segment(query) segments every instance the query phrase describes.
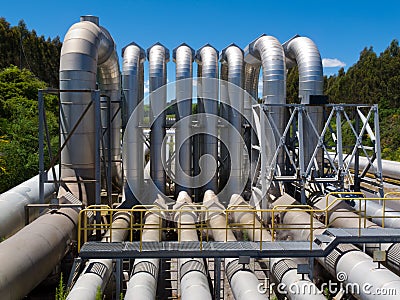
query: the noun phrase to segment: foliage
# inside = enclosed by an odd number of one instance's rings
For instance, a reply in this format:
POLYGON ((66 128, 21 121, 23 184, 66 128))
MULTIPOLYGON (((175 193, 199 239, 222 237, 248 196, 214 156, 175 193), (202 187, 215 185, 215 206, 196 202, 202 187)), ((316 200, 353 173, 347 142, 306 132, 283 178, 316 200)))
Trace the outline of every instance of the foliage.
POLYGON ((67 292, 66 287, 63 281, 63 275, 61 272, 60 280, 57 288, 56 289, 55 300, 65 300, 67 297, 67 292))
POLYGON ((19 21, 18 26, 11 27, 9 23, 4 18, 0 17, 0 69, 15 65, 21 69, 25 68, 28 69, 40 79, 47 83, 50 86, 55 88, 58 87, 58 78, 60 53, 62 44, 59 37, 52 39, 41 36, 37 36, 35 30, 29 31, 23 20, 19 21))
POLYGON ((96 295, 95 299, 97 300, 101 300, 103 299, 102 297, 102 293, 101 288, 99 285, 97 288, 96 295))
MULTIPOLYGON (((367 47, 362 50, 358 61, 346 71, 342 68, 336 74, 328 77, 324 76, 324 93, 329 96, 330 103, 376 104, 379 104, 380 127, 382 152, 383 158, 387 159, 400 161, 400 136, 398 133, 400 129, 400 49, 398 40, 393 40, 387 48, 387 49, 378 55, 374 52, 373 47, 367 47)), ((292 104, 298 102, 298 71, 296 67, 288 71, 287 82, 287 97, 292 104)), ((343 131, 343 139, 348 136, 343 131)))
MULTIPOLYGON (((19 70, 17 67, 13 66, 0 71, 0 182, 0 192, 3 192, 32 177, 38 173, 38 100, 37 102, 38 89, 46 88, 46 84, 34 77, 32 73, 27 70, 19 70)), ((53 138, 50 142, 55 149, 58 143, 58 117, 57 99, 54 97, 46 97, 47 122, 50 134, 53 138)))

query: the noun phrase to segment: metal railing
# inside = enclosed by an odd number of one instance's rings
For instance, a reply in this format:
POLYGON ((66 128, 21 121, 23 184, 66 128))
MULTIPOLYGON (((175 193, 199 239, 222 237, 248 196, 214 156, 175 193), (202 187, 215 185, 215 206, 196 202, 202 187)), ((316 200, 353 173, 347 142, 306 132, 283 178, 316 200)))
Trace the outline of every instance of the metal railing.
POLYGON ((88 241, 92 234, 97 231, 108 232, 106 240, 112 241, 113 230, 129 230, 128 241, 139 241, 140 252, 143 248, 143 232, 147 230, 157 230, 161 236, 163 232, 172 232, 177 233, 181 230, 197 230, 199 238, 199 250, 203 251, 203 242, 209 242, 210 231, 219 230, 225 230, 226 241, 230 230, 242 233, 244 240, 248 240, 245 233, 259 236, 259 240, 253 241, 259 243, 261 252, 263 248, 263 242, 269 242, 263 239, 263 232, 268 234, 270 241, 277 241, 278 233, 296 230, 306 230, 311 251, 313 246, 314 237, 316 229, 326 229, 332 227, 333 220, 329 220, 330 214, 335 211, 336 203, 344 201, 355 201, 364 202, 364 206, 350 211, 355 213, 351 216, 343 216, 343 218, 356 218, 358 222, 359 235, 363 234, 361 229, 365 228, 367 220, 374 218, 382 218, 382 227, 384 227, 384 219, 394 217, 385 215, 386 201, 395 201, 400 200, 400 193, 396 194, 392 193, 386 194, 384 198, 368 198, 361 192, 337 192, 326 195, 326 208, 319 209, 306 205, 279 205, 269 209, 256 209, 245 205, 231 206, 226 209, 209 209, 200 204, 192 204, 184 205, 177 209, 165 209, 155 205, 139 205, 129 209, 113 209, 106 205, 94 205, 81 210, 78 225, 78 252, 83 244, 88 241), (310 215, 309 223, 284 224, 280 222, 282 214, 293 212, 293 210, 304 212, 310 215), (194 229, 180 228, 181 215, 189 212, 195 212, 197 217, 194 229), (371 216, 366 213, 366 207, 367 201, 382 201, 383 214, 379 216, 371 216), (118 213, 128 213, 130 217, 129 227, 124 228, 113 228, 112 222, 118 213), (225 217, 224 227, 212 227, 208 224, 207 220, 216 213, 225 217), (251 214, 253 221, 245 223, 233 222, 232 214, 247 214, 251 214), (159 215, 159 224, 146 224, 145 220, 148 213, 159 215), (90 216, 100 214, 102 222, 88 222, 90 216), (322 219, 322 225, 316 227, 314 223, 322 219), (270 216, 271 221, 267 222, 262 216, 270 216), (164 222, 164 220, 175 221, 177 226, 169 226, 175 222, 164 222), (329 196, 335 197, 328 201, 329 196), (388 196, 399 195, 395 198, 388 196))

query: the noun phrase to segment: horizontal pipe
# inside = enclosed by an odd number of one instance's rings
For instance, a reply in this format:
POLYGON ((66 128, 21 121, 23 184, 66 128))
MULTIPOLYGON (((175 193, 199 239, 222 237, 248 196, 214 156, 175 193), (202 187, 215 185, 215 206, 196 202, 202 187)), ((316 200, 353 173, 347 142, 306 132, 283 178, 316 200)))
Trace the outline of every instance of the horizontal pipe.
POLYGON ((0 274, 0 299, 21 299, 25 296, 47 277, 61 260, 67 252, 72 241, 76 239, 76 230, 78 219, 78 210, 70 208, 63 208, 56 211, 52 211, 40 217, 0 244, 0 259, 1 263, 0 274))
MULTIPOLYGON (((84 269, 69 293, 67 297, 68 300, 88 300, 92 299, 95 300, 99 287, 102 294, 112 274, 113 266, 113 259, 90 259, 86 264, 84 269)), ((108 230, 102 240, 102 242, 122 242, 127 238, 129 225, 131 222, 131 217, 129 213, 122 212, 114 214, 112 225, 112 229, 108 230)))
MULTIPOLYGON (((36 204, 40 203, 39 192, 39 175, 34 177, 5 192, 0 195, 0 242, 3 238, 7 238, 25 226, 25 222, 26 218, 25 213, 26 213, 25 208, 27 204, 36 204)), ((52 194, 56 192, 57 185, 54 183, 44 183, 44 195, 45 201, 49 199, 52 194)), ((29 209, 29 219, 32 220, 38 216, 38 213, 37 209, 29 209)), ((53 180, 53 172, 47 171, 49 181, 53 180)), ((58 172, 58 164, 55 168, 57 180, 59 175, 58 172)))

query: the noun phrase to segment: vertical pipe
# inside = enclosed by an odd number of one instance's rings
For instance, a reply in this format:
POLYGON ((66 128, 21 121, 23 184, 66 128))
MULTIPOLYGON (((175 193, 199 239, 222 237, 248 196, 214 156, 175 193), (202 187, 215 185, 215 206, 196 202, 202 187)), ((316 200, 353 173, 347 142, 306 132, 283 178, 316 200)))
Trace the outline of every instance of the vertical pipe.
POLYGON ((122 49, 123 62, 122 85, 125 98, 124 109, 124 127, 126 126, 124 141, 125 148, 124 163, 124 167, 126 178, 128 184, 125 188, 126 202, 132 204, 136 197, 133 196, 132 191, 137 195, 141 194, 144 181, 144 160, 143 145, 142 130, 140 126, 143 117, 142 113, 143 105, 142 93, 144 88, 141 76, 143 71, 143 65, 145 58, 145 51, 135 43, 131 43, 122 49))
POLYGON ((243 121, 242 117, 244 114, 244 96, 243 92, 244 84, 244 63, 243 52, 239 47, 233 44, 222 50, 221 55, 220 54, 222 64, 227 66, 227 72, 220 74, 224 76, 221 79, 228 82, 227 89, 227 98, 225 99, 228 105, 228 120, 232 126, 229 130, 228 148, 231 159, 231 171, 232 183, 230 187, 228 187, 228 194, 230 195, 234 193, 239 194, 243 192, 240 190, 241 185, 243 168, 242 167, 243 160, 242 144, 240 138, 243 134, 242 125, 243 121), (239 132, 239 136, 235 131, 239 132))
POLYGON ((162 145, 166 132, 165 123, 166 94, 166 89, 161 89, 158 93, 153 93, 158 89, 165 85, 167 81, 166 76, 166 65, 169 59, 169 50, 159 43, 157 43, 146 50, 149 63, 149 86, 150 108, 150 118, 151 124, 150 141, 151 145, 150 150, 150 172, 153 182, 161 193, 165 194, 166 188, 166 175, 163 166, 162 158, 165 158, 165 149, 162 145))
POLYGON ((213 160, 211 163, 214 163, 217 171, 211 174, 209 170, 214 170, 214 168, 208 167, 201 170, 202 178, 210 179, 205 185, 203 192, 210 189, 210 190, 217 191, 218 185, 218 170, 217 166, 218 162, 218 130, 217 123, 218 107, 218 53, 216 49, 208 44, 196 51, 196 60, 199 66, 201 76, 200 80, 201 82, 198 88, 200 99, 200 104, 201 112, 207 114, 200 125, 205 127, 208 134, 204 135, 204 138, 202 155, 210 155, 213 160))
POLYGON ((175 194, 178 195, 180 191, 186 191, 191 197, 192 193, 191 171, 192 153, 192 147, 190 138, 191 128, 187 126, 187 122, 183 122, 179 123, 180 120, 191 115, 192 107, 193 85, 193 72, 192 68, 194 57, 194 50, 185 44, 182 44, 173 50, 173 58, 176 64, 176 90, 177 112, 176 120, 178 123, 175 130, 175 145, 181 148, 175 148, 175 174, 177 182, 175 189, 175 194))
MULTIPOLYGON (((179 264, 181 288, 181 299, 184 300, 212 300, 210 292, 206 268, 202 259, 192 258, 194 259, 179 259, 179 264)), ((178 238, 180 242, 189 241, 198 241, 196 226, 197 218, 196 208, 192 206, 189 206, 192 202, 188 194, 184 191, 179 193, 177 201, 173 208, 175 210, 179 210, 175 214, 174 218, 178 225, 178 238)))

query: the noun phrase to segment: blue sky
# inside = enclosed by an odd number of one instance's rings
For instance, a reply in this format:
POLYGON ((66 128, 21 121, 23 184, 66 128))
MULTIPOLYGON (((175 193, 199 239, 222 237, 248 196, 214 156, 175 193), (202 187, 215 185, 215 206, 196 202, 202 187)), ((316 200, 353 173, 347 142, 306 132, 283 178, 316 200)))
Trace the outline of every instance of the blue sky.
MULTIPOLYGON (((12 25, 16 25, 20 19, 24 19, 29 29, 35 29, 38 34, 52 37, 59 35, 62 39, 70 26, 79 20, 79 15, 90 14, 99 16, 101 25, 107 28, 115 39, 119 54, 124 46, 133 41, 146 49, 156 42, 160 42, 171 50, 184 41, 196 50, 208 42, 220 50, 233 42, 243 48, 250 42, 263 33, 275 36, 282 43, 296 34, 310 37, 317 44, 323 58, 336 60, 332 65, 344 65, 346 69, 357 61, 360 51, 366 46, 373 46, 378 53, 384 50, 394 38, 400 39, 400 1, 350 1, 323 1, 300 1, 296 0, 288 1, 235 1, 204 1, 196 0, 177 1, 145 0, 125 1, 120 0, 108 1, 95 0, 36 1, 21 0, 17 1, 2 1, 0 12, 12 25)), ((338 67, 324 68, 325 74, 337 73, 338 67)), ((168 65, 169 74, 173 75, 174 65, 171 61, 168 65)))

